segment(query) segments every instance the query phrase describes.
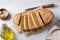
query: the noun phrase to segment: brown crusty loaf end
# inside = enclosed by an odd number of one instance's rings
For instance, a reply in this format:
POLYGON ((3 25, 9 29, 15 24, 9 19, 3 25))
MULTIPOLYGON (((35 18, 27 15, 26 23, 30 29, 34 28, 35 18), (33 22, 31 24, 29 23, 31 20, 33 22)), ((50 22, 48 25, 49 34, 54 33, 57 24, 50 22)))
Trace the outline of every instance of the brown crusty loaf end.
POLYGON ((54 15, 52 11, 45 9, 41 8, 43 9, 40 9, 36 10, 40 12, 39 13, 42 18, 42 20, 43 20, 45 24, 47 24, 53 19, 54 15))

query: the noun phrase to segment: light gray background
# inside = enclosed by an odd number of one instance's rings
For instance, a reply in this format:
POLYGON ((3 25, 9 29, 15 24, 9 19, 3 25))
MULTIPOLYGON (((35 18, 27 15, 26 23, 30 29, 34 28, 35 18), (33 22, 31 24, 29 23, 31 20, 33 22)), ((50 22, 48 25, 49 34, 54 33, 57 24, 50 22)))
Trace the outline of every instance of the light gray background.
MULTIPOLYGON (((53 24, 54 24, 55 21, 59 19, 60 19, 60 0, 0 0, 0 8, 4 8, 8 10, 11 16, 11 19, 10 20, 6 20, 4 21, 0 20, 0 29, 1 29, 1 25, 4 23, 6 23, 11 29, 12 27, 13 32, 14 30, 15 36, 14 40, 45 40, 48 32, 49 30, 49 28, 45 28, 47 29, 41 33, 40 33, 33 35, 27 36, 23 34, 20 33, 20 34, 16 31, 12 23, 12 19, 14 15, 20 12, 25 10, 27 8, 39 6, 46 4, 48 4, 53 3, 57 5, 56 7, 48 9, 51 10, 54 12, 55 17, 52 23, 52 24, 51 24, 47 27, 51 27, 52 25, 53 24)), ((1 40, 1 39, 0 38, 0 40, 1 40)), ((0 30, 0 31, 1 31, 1 30, 0 30)))

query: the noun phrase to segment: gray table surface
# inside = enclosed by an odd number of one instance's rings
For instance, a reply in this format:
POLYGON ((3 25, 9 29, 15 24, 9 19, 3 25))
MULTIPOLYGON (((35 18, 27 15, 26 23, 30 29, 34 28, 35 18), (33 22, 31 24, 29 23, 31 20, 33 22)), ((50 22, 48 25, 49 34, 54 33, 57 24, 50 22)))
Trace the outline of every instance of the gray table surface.
MULTIPOLYGON (((15 35, 15 36, 14 40, 45 40, 48 32, 49 30, 55 22, 56 21, 59 19, 60 19, 60 0, 0 0, 0 8, 4 8, 8 10, 11 16, 11 19, 9 20, 4 20, 6 21, 0 20, 0 29, 1 29, 1 25, 4 23, 5 23, 14 31, 15 35), (50 8, 48 9, 53 11, 55 16, 53 21, 52 24, 49 25, 43 32, 36 34, 28 36, 25 35, 17 32, 14 27, 12 23, 12 19, 14 15, 18 13, 23 11, 28 8, 39 6, 46 4, 51 4, 49 3, 53 3, 57 5, 57 6, 53 8, 50 8)), ((1 40, 1 39, 0 38, 0 40, 1 40)), ((0 30, 0 31, 1 31, 1 30, 0 30)))

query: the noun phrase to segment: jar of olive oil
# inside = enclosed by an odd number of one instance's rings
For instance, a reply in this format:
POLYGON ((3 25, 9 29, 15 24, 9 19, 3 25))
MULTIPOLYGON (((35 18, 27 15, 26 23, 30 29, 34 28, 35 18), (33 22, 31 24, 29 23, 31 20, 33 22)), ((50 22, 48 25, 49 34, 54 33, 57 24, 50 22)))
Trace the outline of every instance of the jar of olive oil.
POLYGON ((3 23, 2 28, 3 26, 2 31, 0 35, 2 39, 3 37, 3 40, 12 40, 14 37, 14 33, 9 27, 8 28, 6 24, 4 24, 3 23))

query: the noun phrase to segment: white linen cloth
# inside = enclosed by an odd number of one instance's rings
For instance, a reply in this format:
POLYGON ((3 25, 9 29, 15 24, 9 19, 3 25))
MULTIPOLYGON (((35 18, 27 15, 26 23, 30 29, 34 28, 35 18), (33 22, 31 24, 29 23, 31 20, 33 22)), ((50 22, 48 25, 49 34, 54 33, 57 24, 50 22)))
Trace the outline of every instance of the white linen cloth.
POLYGON ((57 22, 54 26, 53 24, 53 26, 50 31, 49 31, 47 35, 46 40, 60 40, 60 20, 58 21, 57 22))

